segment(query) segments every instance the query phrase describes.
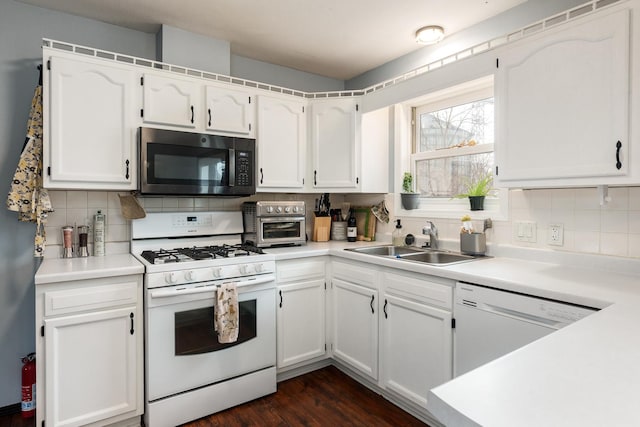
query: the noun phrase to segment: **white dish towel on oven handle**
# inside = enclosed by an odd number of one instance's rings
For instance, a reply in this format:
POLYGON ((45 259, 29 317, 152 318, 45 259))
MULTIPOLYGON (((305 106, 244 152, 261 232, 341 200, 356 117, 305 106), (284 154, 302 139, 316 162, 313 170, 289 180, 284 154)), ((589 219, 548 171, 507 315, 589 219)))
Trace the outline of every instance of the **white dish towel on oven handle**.
POLYGON ((237 287, 235 283, 224 283, 218 286, 216 294, 216 301, 214 313, 214 329, 217 333, 219 343, 232 343, 237 341, 239 329, 239 313, 237 287))

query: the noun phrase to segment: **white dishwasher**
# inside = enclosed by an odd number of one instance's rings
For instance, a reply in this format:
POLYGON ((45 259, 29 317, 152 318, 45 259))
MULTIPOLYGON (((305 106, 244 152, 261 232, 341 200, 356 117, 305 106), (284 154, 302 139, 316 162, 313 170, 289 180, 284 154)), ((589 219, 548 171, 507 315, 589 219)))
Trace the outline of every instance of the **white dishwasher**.
POLYGON ((454 336, 454 376, 458 376, 523 346, 593 313, 595 309, 487 287, 458 282, 456 286, 454 310, 455 325, 454 336))

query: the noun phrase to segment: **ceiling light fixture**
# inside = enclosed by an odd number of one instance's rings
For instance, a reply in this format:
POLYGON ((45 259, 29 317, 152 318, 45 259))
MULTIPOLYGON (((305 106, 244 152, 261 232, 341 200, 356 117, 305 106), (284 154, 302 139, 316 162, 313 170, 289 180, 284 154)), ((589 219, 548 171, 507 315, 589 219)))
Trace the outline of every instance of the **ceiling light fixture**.
POLYGON ((444 28, 440 26, 434 25, 430 25, 421 28, 416 31, 416 42, 420 44, 428 45, 437 43, 444 38, 444 28))

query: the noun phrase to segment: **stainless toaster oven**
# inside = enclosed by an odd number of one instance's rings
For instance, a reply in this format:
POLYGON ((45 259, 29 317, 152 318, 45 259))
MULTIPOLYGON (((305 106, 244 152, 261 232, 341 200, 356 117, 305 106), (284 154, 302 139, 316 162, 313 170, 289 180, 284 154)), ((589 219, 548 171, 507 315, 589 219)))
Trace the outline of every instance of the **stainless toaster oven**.
POLYGON ((258 247, 289 246, 306 244, 305 201, 254 201, 242 203, 244 231, 242 238, 243 242, 252 244, 258 247))

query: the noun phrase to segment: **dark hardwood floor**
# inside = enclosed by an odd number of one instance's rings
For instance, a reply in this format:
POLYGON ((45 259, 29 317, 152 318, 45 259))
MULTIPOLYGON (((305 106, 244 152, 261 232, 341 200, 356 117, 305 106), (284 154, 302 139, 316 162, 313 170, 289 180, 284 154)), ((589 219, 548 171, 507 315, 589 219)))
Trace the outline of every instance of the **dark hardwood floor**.
MULTIPOLYGON (((421 422, 341 372, 336 368, 331 366, 279 383, 277 393, 250 402, 183 425, 185 427, 282 426, 374 426, 378 427, 427 426, 421 422)), ((24 420, 18 414, 0 418, 0 427, 35 427, 35 419, 24 420)))

